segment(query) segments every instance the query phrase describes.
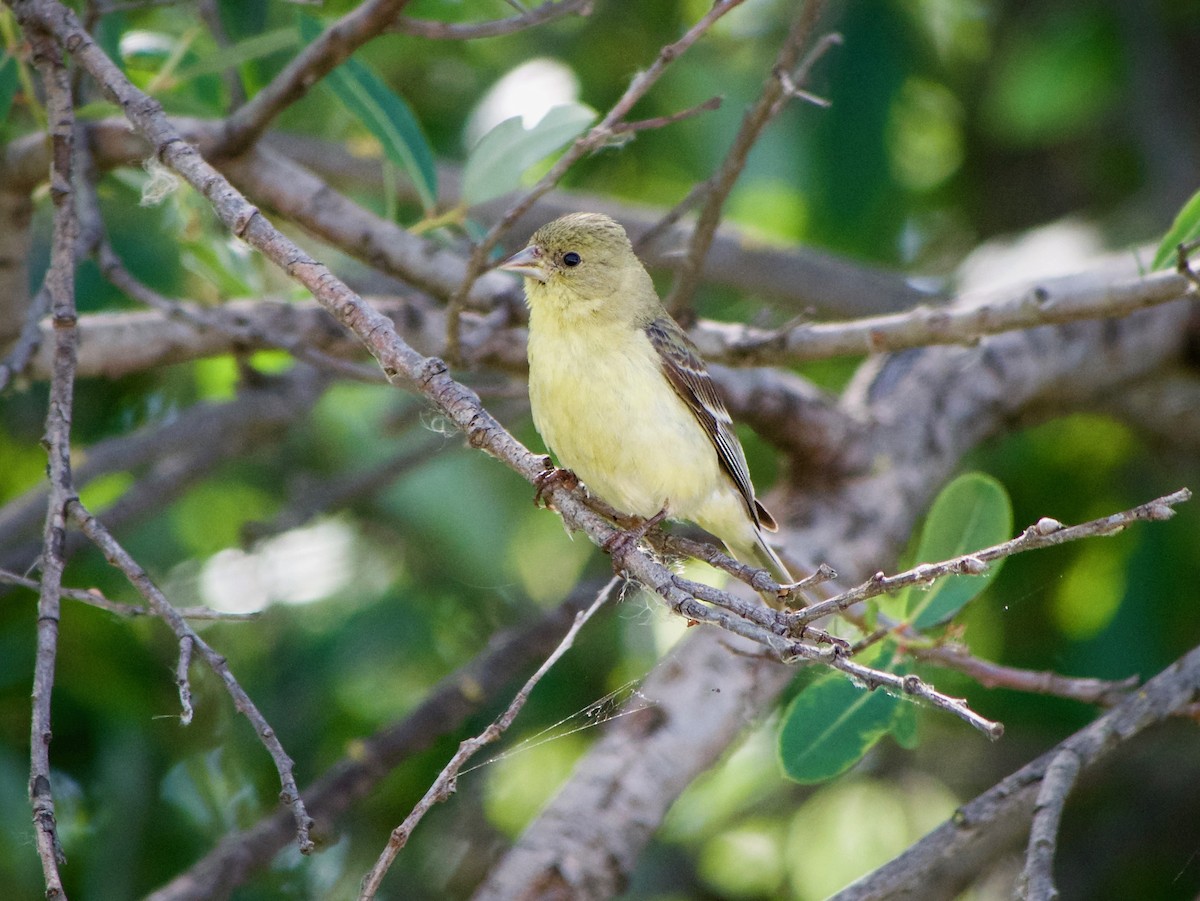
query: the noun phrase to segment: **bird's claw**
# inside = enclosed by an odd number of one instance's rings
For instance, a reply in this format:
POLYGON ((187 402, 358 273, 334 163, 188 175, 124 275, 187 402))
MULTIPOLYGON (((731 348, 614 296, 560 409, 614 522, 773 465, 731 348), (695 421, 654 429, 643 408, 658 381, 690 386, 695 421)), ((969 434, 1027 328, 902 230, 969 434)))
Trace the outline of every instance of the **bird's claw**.
POLYGON ((669 505, 664 505, 662 509, 652 517, 640 521, 632 528, 615 532, 604 541, 601 546, 604 551, 618 560, 644 537, 648 531, 660 523, 667 517, 669 505))
POLYGON ((569 490, 576 488, 580 484, 578 478, 571 470, 567 469, 554 467, 549 457, 546 457, 546 470, 534 477, 535 491, 533 501, 535 506, 549 505, 544 496, 548 491, 557 486, 565 487, 569 490))

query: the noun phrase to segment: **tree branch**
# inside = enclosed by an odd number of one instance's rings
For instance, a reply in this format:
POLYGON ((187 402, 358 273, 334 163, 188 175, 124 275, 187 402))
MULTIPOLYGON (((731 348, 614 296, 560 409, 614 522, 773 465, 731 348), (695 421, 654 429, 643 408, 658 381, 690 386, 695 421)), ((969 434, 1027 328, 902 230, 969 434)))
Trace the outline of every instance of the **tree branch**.
POLYGON ((799 9, 776 57, 772 70, 756 102, 745 114, 738 132, 719 170, 699 188, 702 204, 696 225, 692 232, 683 264, 676 273, 676 281, 663 303, 670 312, 677 314, 689 303, 701 280, 704 262, 721 219, 724 204, 746 164, 750 153, 765 128, 781 111, 788 96, 783 81, 776 73, 790 71, 795 67, 801 50, 809 41, 822 10, 822 3, 817 0, 806 0, 799 9))
POLYGON ((806 323, 769 331, 742 324, 699 323, 692 336, 708 358, 734 365, 782 365, 843 355, 871 354, 937 344, 969 344, 984 336, 1080 320, 1121 317, 1148 307, 1177 300, 1195 291, 1179 273, 1164 271, 1122 281, 1097 281, 1076 276, 1058 278, 984 297, 965 297, 942 308, 922 306, 906 312, 833 323, 806 323))
POLYGON ((413 810, 392 833, 385 849, 364 879, 359 897, 360 901, 369 901, 374 898, 384 877, 401 850, 405 847, 415 828, 434 805, 447 800, 455 790, 458 776, 465 764, 484 747, 500 739, 526 704, 534 688, 561 657, 569 650, 580 630, 608 599, 620 580, 613 578, 603 587, 587 609, 578 613, 566 634, 538 669, 524 684, 504 711, 480 735, 462 742, 452 759, 442 770, 413 810))
MULTIPOLYGON (((235 678, 224 657, 219 654, 198 635, 151 580, 147 574, 99 521, 76 498, 68 504, 68 513, 88 538, 102 551, 109 562, 120 570, 158 616, 171 628, 181 645, 180 671, 177 675, 177 681, 182 680, 192 649, 197 650, 228 692, 237 710, 247 718, 274 762, 281 782, 280 801, 290 808, 293 816, 297 843, 301 853, 308 854, 315 848, 310 836, 311 820, 295 782, 293 762, 284 749, 276 733, 235 678)), ((183 689, 187 682, 181 681, 181 697, 184 718, 190 714, 190 702, 183 689)))
MULTIPOLYGON (((910 898, 928 899, 930 886, 938 886, 938 897, 953 897, 975 880, 994 847, 1004 847, 1026 831, 1029 818, 1033 814, 1051 766, 1065 754, 1074 756, 1082 773, 1088 771, 1143 730, 1200 700, 1200 648, 1196 648, 1160 673, 1108 713, 957 810, 953 819, 941 825, 899 856, 832 897, 831 901, 891 901, 910 898)), ((1057 793, 1058 788, 1050 788, 1047 795, 1057 793)))
POLYGON ((36 841, 48 898, 65 897, 59 868, 66 860, 59 839, 52 788, 50 756, 52 695, 55 677, 66 538, 66 509, 73 496, 70 444, 76 353, 75 248, 78 232, 73 179, 74 112, 69 78, 59 48, 51 36, 39 30, 27 33, 32 50, 32 59, 45 87, 51 155, 50 184, 54 215, 50 267, 44 280, 55 330, 54 360, 44 438, 49 458, 49 492, 40 559, 41 579, 37 608, 37 634, 32 696, 29 793, 36 841))
POLYGON ((1052 760, 1046 769, 1034 808, 1025 865, 1018 889, 1018 898, 1036 901, 1051 901, 1060 897, 1053 880, 1053 862, 1060 822, 1067 798, 1083 765, 1079 757, 1072 749, 1062 749, 1052 760))
POLYGON ((434 40, 473 40, 508 35, 572 14, 587 16, 591 13, 592 0, 547 0, 540 5, 514 16, 483 22, 461 23, 450 23, 406 17, 399 17, 388 27, 388 31, 434 40))
MULTIPOLYGON (((597 585, 581 585, 564 603, 533 621, 494 638, 476 658, 437 683, 421 703, 402 720, 357 743, 355 752, 334 763, 322 777, 302 791, 315 822, 314 833, 331 832, 336 821, 357 801, 366 796, 403 761, 433 745, 436 740, 460 728, 469 716, 485 705, 528 666, 551 652, 575 618, 595 596, 597 585)), ((275 811, 244 832, 230 834, 195 865, 149 896, 146 901, 204 901, 225 895, 248 880, 254 872, 265 868, 295 834, 286 811, 275 811)))
POLYGON ((306 94, 313 85, 352 55, 357 49, 382 32, 407 4, 408 0, 367 0, 329 27, 315 40, 296 55, 275 78, 224 121, 222 136, 213 151, 216 157, 238 156, 258 140, 278 114, 306 94))

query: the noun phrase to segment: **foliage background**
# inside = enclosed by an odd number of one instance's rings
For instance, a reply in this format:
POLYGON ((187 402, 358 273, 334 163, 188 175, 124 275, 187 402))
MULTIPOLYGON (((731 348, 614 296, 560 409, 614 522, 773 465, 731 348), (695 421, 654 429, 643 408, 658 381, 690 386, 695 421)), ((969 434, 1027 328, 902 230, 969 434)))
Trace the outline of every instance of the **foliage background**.
MULTIPOLYGON (((940 282, 1076 270, 1098 252, 1144 253, 1196 185, 1199 133, 1191 110, 1200 80, 1200 6, 1179 0, 1132 5, 1104 0, 1038 3, 875 0, 834 6, 826 19, 845 39, 815 70, 810 88, 833 102, 828 111, 797 103, 766 133, 730 201, 729 218, 767 240, 803 243, 940 282)), ((525 620, 608 571, 607 559, 529 503, 530 488, 444 430, 400 391, 339 383, 287 426, 124 527, 122 538, 175 602, 264 609, 257 621, 204 627, 295 759, 302 785, 372 732, 410 711, 434 684, 484 647, 493 631, 525 620), (371 495, 262 542, 254 534, 323 481, 372 466, 414 447, 420 458, 371 495)), ((273 804, 278 786, 268 759, 209 674, 196 666, 197 721, 181 729, 173 676, 175 641, 158 625, 69 604, 63 619, 53 747, 68 892, 83 898, 133 898, 168 880, 232 828, 248 825, 273 804)), ((776 773, 768 723, 682 798, 628 890, 633 898, 819 898, 900 850, 966 800, 1091 719, 1095 712, 1065 701, 983 689, 943 673, 937 683, 1008 726, 1004 741, 992 747, 958 723, 922 710, 920 746, 907 752, 885 741, 853 774, 822 787, 794 787, 776 773)), ((975 652, 1018 666, 1100 677, 1153 674, 1198 641, 1198 515, 1186 506, 1175 520, 1111 539, 1015 558, 964 619, 975 652)), ((466 775, 455 798, 427 819, 388 880, 398 898, 462 897, 549 795, 594 734, 580 713, 611 691, 627 692, 680 630, 655 605, 632 593, 605 612, 539 688, 516 730, 528 737, 569 717, 558 736, 466 775)), ((575 74, 580 101, 604 110, 656 51, 705 11, 702 1, 596 5, 594 13, 505 38, 461 43, 386 36, 357 54, 410 103, 441 163, 464 160, 467 118, 491 86, 520 63, 548 56, 575 74)), ((1192 898, 1200 888, 1200 768, 1194 724, 1175 723, 1125 749, 1069 803, 1058 875, 1066 898, 1192 898)), ((722 108, 587 158, 567 177, 567 187, 634 204, 670 205, 718 164, 747 104, 756 97, 793 5, 752 0, 685 55, 638 108, 641 117, 664 115, 721 93, 722 108)), ((1071 523, 1123 508, 1196 480, 1195 437, 1150 435, 1130 421, 1090 412, 1039 425, 1021 424, 969 460, 1008 486, 1019 526, 1046 514, 1071 523)), ((100 194, 114 244, 136 275, 169 296, 215 299, 281 289, 279 278, 233 246, 186 190, 154 208, 136 207, 142 176, 124 169, 105 176, 100 194)), ((289 851, 236 898, 345 897, 457 744, 496 714, 492 706, 398 770, 342 824, 335 845, 309 861, 289 851)), ((0 883, 17 898, 41 894, 26 795, 35 595, 9 588, 0 603, 0 883)), ((239 364, 225 357, 79 384, 74 436, 79 448, 171 419, 193 404, 227 402, 239 389, 239 364)), ((216 71, 186 75, 220 54, 190 3, 106 14, 99 29, 107 47, 145 84, 186 38, 177 82, 157 93, 172 114, 221 117, 231 98, 216 71)), ((33 383, 0 398, 0 503, 42 480, 46 385, 33 383)), ((379 149, 329 92, 316 90, 282 118, 280 132, 335 141, 368 158, 379 149)), ((292 3, 221 0, 220 18, 235 42, 295 26, 292 3)), ((794 311, 766 309, 762 299, 710 287, 697 304, 702 316, 780 322, 794 311)), ((65 582, 133 602, 129 587, 89 548, 74 556, 65 582)), ((453 21, 505 15, 506 4, 418 0, 408 15, 453 21)), ((132 307, 89 262, 79 276, 81 312, 132 307)), ((502 392, 489 404, 526 443, 539 446, 522 399, 502 392)), ((48 256, 49 200, 39 196, 31 284, 38 285, 48 256)), ((239 67, 250 92, 278 71, 295 47, 239 67)), ((84 500, 103 510, 134 480, 116 474, 88 486, 84 500)), ((840 360, 803 369, 829 387, 842 385, 858 361, 840 360)), ((765 489, 775 464, 768 449, 746 433, 757 483, 765 489)), ((1006 892, 1018 858, 981 878, 977 898, 1006 892)), ((7 141, 33 128, 29 107, 15 106, 0 132, 7 141)), ((320 251, 351 283, 377 284, 360 265, 320 251)), ((292 365, 283 354, 257 354, 250 363, 267 376, 292 365)), ((383 211, 378 186, 342 184, 361 203, 383 211)), ((413 223, 420 210, 402 204, 398 220, 413 223)), ((354 4, 325 3, 324 21, 354 4)))

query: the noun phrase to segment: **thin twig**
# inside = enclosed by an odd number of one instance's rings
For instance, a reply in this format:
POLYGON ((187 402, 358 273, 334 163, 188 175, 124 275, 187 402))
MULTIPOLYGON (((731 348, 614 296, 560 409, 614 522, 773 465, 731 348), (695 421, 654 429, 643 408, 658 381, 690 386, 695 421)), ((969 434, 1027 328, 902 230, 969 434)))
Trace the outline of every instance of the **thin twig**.
POLYGON ((789 622, 798 626, 844 610, 864 600, 914 585, 927 585, 940 578, 954 574, 979 575, 986 571, 988 562, 1031 550, 1048 547, 1083 538, 1115 535, 1137 521, 1163 521, 1174 516, 1174 506, 1189 500, 1192 495, 1190 489, 1182 488, 1174 492, 1128 510, 1073 526, 1066 526, 1054 519, 1044 517, 1015 538, 984 549, 936 563, 924 563, 891 577, 879 572, 857 587, 788 615, 789 622))
POLYGON ((806 0, 799 11, 777 55, 772 71, 756 103, 746 112, 738 133, 718 172, 706 182, 702 190, 703 202, 696 226, 691 235, 685 260, 664 303, 669 312, 678 313, 690 300, 700 282, 703 264, 720 221, 724 204, 746 164, 749 155, 765 128, 780 111, 789 94, 777 72, 789 72, 795 67, 802 47, 807 43, 821 13, 822 3, 817 0, 806 0))
MULTIPOLYGON (((333 833, 336 823, 404 762, 433 746, 435 742, 461 728, 470 715, 492 703, 503 688, 551 653, 579 613, 591 603, 599 586, 579 585, 561 605, 522 625, 497 635, 480 654, 437 682, 418 705, 397 721, 364 738, 303 790, 309 809, 324 832, 333 833)), ((255 872, 266 868, 294 835, 288 811, 276 810, 264 815, 250 828, 228 835, 189 868, 149 895, 146 901, 194 901, 197 884, 211 897, 229 896, 255 872)))
POLYGON ((490 253, 512 224, 532 206, 536 200, 554 188, 570 168, 583 157, 612 140, 616 129, 632 108, 660 78, 670 64, 691 46, 724 15, 741 4, 745 0, 717 0, 705 15, 677 41, 662 48, 655 60, 647 69, 635 75, 626 90, 600 122, 575 141, 542 178, 506 211, 472 250, 464 279, 448 303, 447 355, 452 360, 456 358, 460 342, 458 320, 474 282, 490 267, 490 253))
POLYGON ((421 820, 434 805, 446 801, 456 789, 456 780, 463 766, 485 746, 499 739, 508 729, 527 701, 535 686, 572 645, 582 627, 606 601, 620 580, 614 577, 600 591, 591 605, 584 611, 576 615, 573 625, 556 648, 522 687, 504 712, 476 737, 463 741, 457 751, 413 810, 391 834, 388 843, 375 864, 363 880, 359 901, 368 901, 375 897, 383 878, 421 820))
POLYGON ((539 6, 515 16, 483 22, 461 23, 448 23, 430 20, 399 17, 388 27, 387 31, 411 35, 432 40, 470 40, 507 35, 536 26, 573 13, 586 17, 591 12, 592 0, 548 0, 539 6))
MULTIPOLYGON (((64 587, 60 589, 61 598, 85 604, 124 617, 133 617, 153 615, 153 611, 142 605, 129 604, 111 600, 96 589, 73 589, 64 587)), ((250 621, 260 618, 261 612, 236 613, 219 611, 203 606, 176 608, 184 619, 195 620, 237 622, 250 621)), ((40 584, 36 581, 4 569, 0 569, 0 583, 6 583, 37 590, 40 584)))
POLYGON ((1090 704, 1097 704, 1109 707, 1120 702, 1142 682, 1137 675, 1118 680, 1066 676, 1052 671, 1036 671, 1007 666, 973 656, 961 645, 948 644, 927 648, 909 646, 906 650, 919 660, 964 673, 985 688, 1003 687, 1027 693, 1051 695, 1090 704))
POLYGON ((302 853, 310 853, 314 846, 309 834, 311 821, 298 790, 293 773, 293 762, 284 749, 276 733, 235 678, 224 657, 219 654, 198 635, 171 604, 145 571, 100 522, 77 499, 68 503, 68 513, 88 538, 102 551, 109 562, 120 570, 158 616, 164 620, 182 643, 186 637, 200 653, 209 667, 224 685, 234 702, 235 708, 251 722, 260 740, 274 761, 281 783, 280 801, 291 808, 295 822, 298 847, 302 853))
POLYGON ((194 643, 190 635, 186 635, 179 639, 179 657, 176 669, 176 680, 181 706, 180 724, 186 726, 192 722, 194 712, 190 685, 189 672, 194 643))
POLYGON ((41 578, 38 602, 36 652, 32 693, 30 795, 37 851, 42 865, 47 899, 65 897, 59 867, 65 863, 56 823, 50 771, 51 699, 55 677, 66 538, 66 509, 73 495, 70 446, 77 341, 75 290, 75 248, 78 232, 73 183, 74 113, 70 81, 60 50, 50 34, 39 31, 27 32, 34 64, 44 83, 51 145, 50 194, 55 211, 50 266, 44 280, 55 330, 54 361, 45 431, 50 485, 40 562, 41 578))
POLYGON ((243 152, 261 136, 278 114, 302 97, 322 78, 352 55, 357 49, 379 34, 407 5, 408 0, 367 0, 325 29, 313 42, 302 49, 271 82, 225 120, 222 138, 212 153, 216 156, 235 156, 243 152))
POLYGON ((687 109, 681 110, 674 113, 633 122, 619 123, 613 127, 614 134, 630 134, 642 131, 662 128, 696 116, 702 113, 719 109, 724 99, 719 96, 714 96, 703 102, 687 109))

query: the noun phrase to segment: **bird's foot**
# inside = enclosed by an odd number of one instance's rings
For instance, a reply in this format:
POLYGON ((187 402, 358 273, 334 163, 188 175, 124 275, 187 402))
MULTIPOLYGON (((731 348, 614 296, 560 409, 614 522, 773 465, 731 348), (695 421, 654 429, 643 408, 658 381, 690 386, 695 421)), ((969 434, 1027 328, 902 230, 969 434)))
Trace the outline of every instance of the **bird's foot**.
POLYGON ((544 503, 549 506, 543 495, 556 486, 561 486, 570 490, 576 488, 579 484, 579 479, 571 470, 555 467, 551 459, 546 457, 544 463, 546 470, 534 477, 535 491, 533 501, 536 506, 540 506, 544 503))
POLYGON ((647 519, 638 521, 632 528, 616 532, 602 543, 602 547, 604 551, 618 560, 644 537, 648 531, 663 521, 668 515, 669 504, 664 504, 663 508, 653 516, 647 519))

